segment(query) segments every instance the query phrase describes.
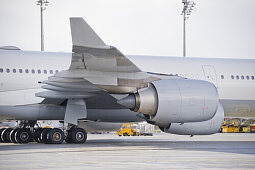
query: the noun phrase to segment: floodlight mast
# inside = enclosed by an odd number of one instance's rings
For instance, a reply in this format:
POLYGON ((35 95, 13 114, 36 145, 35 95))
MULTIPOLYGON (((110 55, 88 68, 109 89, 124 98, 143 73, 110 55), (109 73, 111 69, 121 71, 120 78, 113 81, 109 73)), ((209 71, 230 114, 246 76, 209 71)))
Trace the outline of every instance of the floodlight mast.
POLYGON ((182 0, 183 6, 184 4, 183 10, 181 15, 183 15, 183 57, 186 57, 186 20, 190 17, 186 15, 190 15, 192 11, 195 4, 195 2, 191 0, 182 0))
POLYGON ((38 0, 37 2, 37 6, 38 5, 40 6, 40 10, 41 24, 41 51, 44 51, 44 37, 43 22, 43 12, 46 8, 46 5, 47 7, 49 2, 46 0, 38 0))

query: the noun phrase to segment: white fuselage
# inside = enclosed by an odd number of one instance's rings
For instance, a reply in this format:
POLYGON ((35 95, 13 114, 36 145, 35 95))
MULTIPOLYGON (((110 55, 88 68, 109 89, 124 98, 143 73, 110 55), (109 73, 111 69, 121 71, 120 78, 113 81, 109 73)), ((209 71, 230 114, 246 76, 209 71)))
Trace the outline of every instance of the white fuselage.
MULTIPOLYGON (((181 57, 137 56, 126 56, 142 70, 149 73, 156 74, 176 75, 187 78, 205 80, 212 82, 217 86, 219 92, 219 96, 224 108, 226 116, 241 117, 255 117, 255 60, 251 59, 220 59, 210 58, 212 59, 181 57)), ((41 82, 48 79, 48 77, 53 76, 56 71, 67 70, 71 63, 72 53, 66 53, 34 52, 29 51, 13 50, 0 50, 0 105, 22 105, 39 103, 44 99, 35 96, 35 93, 43 91, 41 82)))

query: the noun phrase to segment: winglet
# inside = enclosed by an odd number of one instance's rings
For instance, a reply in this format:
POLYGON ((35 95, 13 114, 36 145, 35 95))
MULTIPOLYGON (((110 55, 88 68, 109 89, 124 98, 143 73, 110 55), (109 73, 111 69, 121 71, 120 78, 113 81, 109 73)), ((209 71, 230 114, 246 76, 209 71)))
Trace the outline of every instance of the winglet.
POLYGON ((98 47, 107 45, 103 42, 103 41, 94 31, 85 21, 83 18, 79 17, 71 17, 70 20, 71 29, 72 39, 73 46, 79 46, 94 47, 98 47))

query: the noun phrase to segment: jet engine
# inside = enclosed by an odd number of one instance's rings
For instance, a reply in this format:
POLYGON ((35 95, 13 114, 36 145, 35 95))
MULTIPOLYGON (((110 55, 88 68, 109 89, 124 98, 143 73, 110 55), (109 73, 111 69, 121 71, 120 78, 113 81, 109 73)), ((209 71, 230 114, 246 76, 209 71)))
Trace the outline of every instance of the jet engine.
POLYGON ((213 134, 219 132, 224 120, 224 111, 222 105, 219 103, 218 109, 215 115, 212 119, 206 121, 200 122, 187 123, 181 124, 177 123, 173 123, 167 128, 159 128, 163 131, 167 133, 182 135, 208 135, 213 134))
POLYGON ((153 124, 165 127, 169 126, 170 123, 175 123, 196 122, 205 121, 211 119, 215 114, 217 110, 219 101, 217 88, 211 83, 206 81, 201 80, 183 79, 164 79, 166 80, 161 80, 150 83, 148 88, 141 89, 137 93, 131 94, 124 98, 119 100, 118 103, 136 112, 143 114, 143 115, 147 121, 153 124))

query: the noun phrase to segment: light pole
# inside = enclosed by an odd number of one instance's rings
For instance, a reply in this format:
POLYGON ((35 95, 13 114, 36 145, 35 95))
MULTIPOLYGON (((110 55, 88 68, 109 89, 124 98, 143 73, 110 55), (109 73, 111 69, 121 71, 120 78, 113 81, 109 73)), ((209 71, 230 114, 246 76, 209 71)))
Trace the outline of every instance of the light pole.
POLYGON ((40 6, 40 10, 41 22, 41 51, 44 51, 44 38, 43 23, 43 12, 46 8, 46 5, 47 7, 49 2, 46 0, 38 0, 37 2, 37 6, 38 5, 40 6))
POLYGON ((186 57, 186 21, 189 17, 189 16, 191 13, 195 4, 194 1, 190 0, 182 0, 183 6, 184 4, 183 10, 181 15, 183 15, 183 57, 186 57))

